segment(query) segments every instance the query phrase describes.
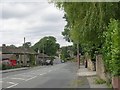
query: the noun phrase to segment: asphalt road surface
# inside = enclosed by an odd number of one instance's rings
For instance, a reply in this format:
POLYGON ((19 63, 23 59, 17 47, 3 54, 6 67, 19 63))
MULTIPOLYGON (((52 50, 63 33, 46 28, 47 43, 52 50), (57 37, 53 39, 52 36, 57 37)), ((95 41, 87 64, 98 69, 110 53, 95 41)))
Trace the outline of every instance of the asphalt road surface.
POLYGON ((7 73, 5 73, 1 76, 3 77, 2 81, 0 81, 1 84, 2 82, 2 88, 76 88, 78 87, 76 83, 78 83, 77 79, 78 79, 76 72, 77 74, 77 67, 76 63, 66 62, 68 63, 55 64, 57 65, 49 66, 37 67, 32 69, 20 71, 11 72, 7 73))

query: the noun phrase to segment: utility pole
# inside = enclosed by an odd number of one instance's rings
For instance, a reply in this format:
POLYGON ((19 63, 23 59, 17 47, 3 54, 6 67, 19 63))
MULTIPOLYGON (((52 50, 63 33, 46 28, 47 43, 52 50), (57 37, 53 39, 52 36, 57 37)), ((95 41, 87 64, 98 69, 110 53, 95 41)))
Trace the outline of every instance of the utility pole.
POLYGON ((44 61, 44 42, 43 44, 43 63, 44 61))
POLYGON ((25 67, 25 36, 24 38, 24 47, 23 45, 24 49, 24 63, 23 61, 25 67))
POLYGON ((80 56, 79 47, 79 43, 77 43, 77 58, 78 66, 78 70, 80 67, 80 56))

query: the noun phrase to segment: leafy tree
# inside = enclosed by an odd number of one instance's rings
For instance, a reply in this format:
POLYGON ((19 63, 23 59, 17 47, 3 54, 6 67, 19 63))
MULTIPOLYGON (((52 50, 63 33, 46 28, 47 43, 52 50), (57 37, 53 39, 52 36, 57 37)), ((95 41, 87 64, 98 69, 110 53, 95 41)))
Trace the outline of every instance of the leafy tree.
POLYGON ((67 60, 70 56, 68 52, 68 47, 61 47, 61 59, 67 61, 67 60))
MULTIPOLYGON (((73 41, 73 43, 77 44, 81 44, 83 46, 85 45, 88 51, 92 51, 93 44, 95 46, 93 47, 97 49, 95 50, 99 50, 98 48, 102 46, 104 42, 103 33, 105 31, 111 17, 112 18, 120 18, 120 13, 116 13, 120 10, 119 5, 120 3, 103 3, 93 2, 89 3, 81 2, 56 2, 55 5, 61 9, 63 9, 65 12, 64 19, 66 19, 67 23, 67 25, 65 27, 64 32, 62 32, 62 34, 68 42, 69 40, 73 41)), ((54 1, 56 0, 51 0, 54 1)))
POLYGON ((57 50, 61 47, 60 46, 57 42, 56 44, 56 38, 55 38, 51 36, 47 36, 49 37, 45 37, 39 40, 32 48, 36 51, 38 52, 39 50, 40 53, 44 53, 51 56, 56 54, 57 50))
POLYGON ((120 46, 120 37, 119 39, 120 33, 119 34, 120 28, 119 30, 120 24, 119 25, 120 20, 120 2, 80 2, 54 2, 57 0, 52 0, 55 4, 56 6, 57 7, 63 10, 64 10, 65 14, 64 13, 64 18, 67 22, 67 25, 66 25, 63 33, 62 34, 68 42, 68 38, 69 39, 75 44, 80 44, 82 48, 85 52, 88 52, 91 57, 94 58, 94 55, 97 50, 99 53, 103 54, 104 60, 106 65, 106 69, 114 75, 120 75, 120 62, 119 64, 120 57, 119 59, 120 54, 119 50, 120 46), (111 20, 111 18, 113 19, 115 20, 111 20), (103 49, 101 48, 104 47, 103 49))
POLYGON ((12 44, 12 45, 9 46, 15 48, 16 46, 12 44))

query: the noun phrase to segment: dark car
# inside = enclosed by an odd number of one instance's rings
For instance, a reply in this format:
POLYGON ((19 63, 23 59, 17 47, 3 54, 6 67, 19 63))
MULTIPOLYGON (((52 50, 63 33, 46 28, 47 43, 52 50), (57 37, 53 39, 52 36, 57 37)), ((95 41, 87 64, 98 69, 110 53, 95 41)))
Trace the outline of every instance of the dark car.
POLYGON ((53 61, 51 60, 46 60, 46 65, 53 65, 53 61))

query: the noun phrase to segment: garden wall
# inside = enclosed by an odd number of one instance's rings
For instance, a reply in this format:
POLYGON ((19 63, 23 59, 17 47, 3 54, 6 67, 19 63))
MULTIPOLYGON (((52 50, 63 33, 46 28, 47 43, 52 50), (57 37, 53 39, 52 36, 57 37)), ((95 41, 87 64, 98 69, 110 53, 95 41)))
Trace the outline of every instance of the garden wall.
POLYGON ((102 57, 102 55, 97 55, 96 58, 96 72, 98 76, 102 79, 106 80, 105 71, 104 63, 102 57))
POLYGON ((93 71, 94 69, 94 65, 89 55, 86 56, 87 63, 87 67, 88 69, 93 71))

